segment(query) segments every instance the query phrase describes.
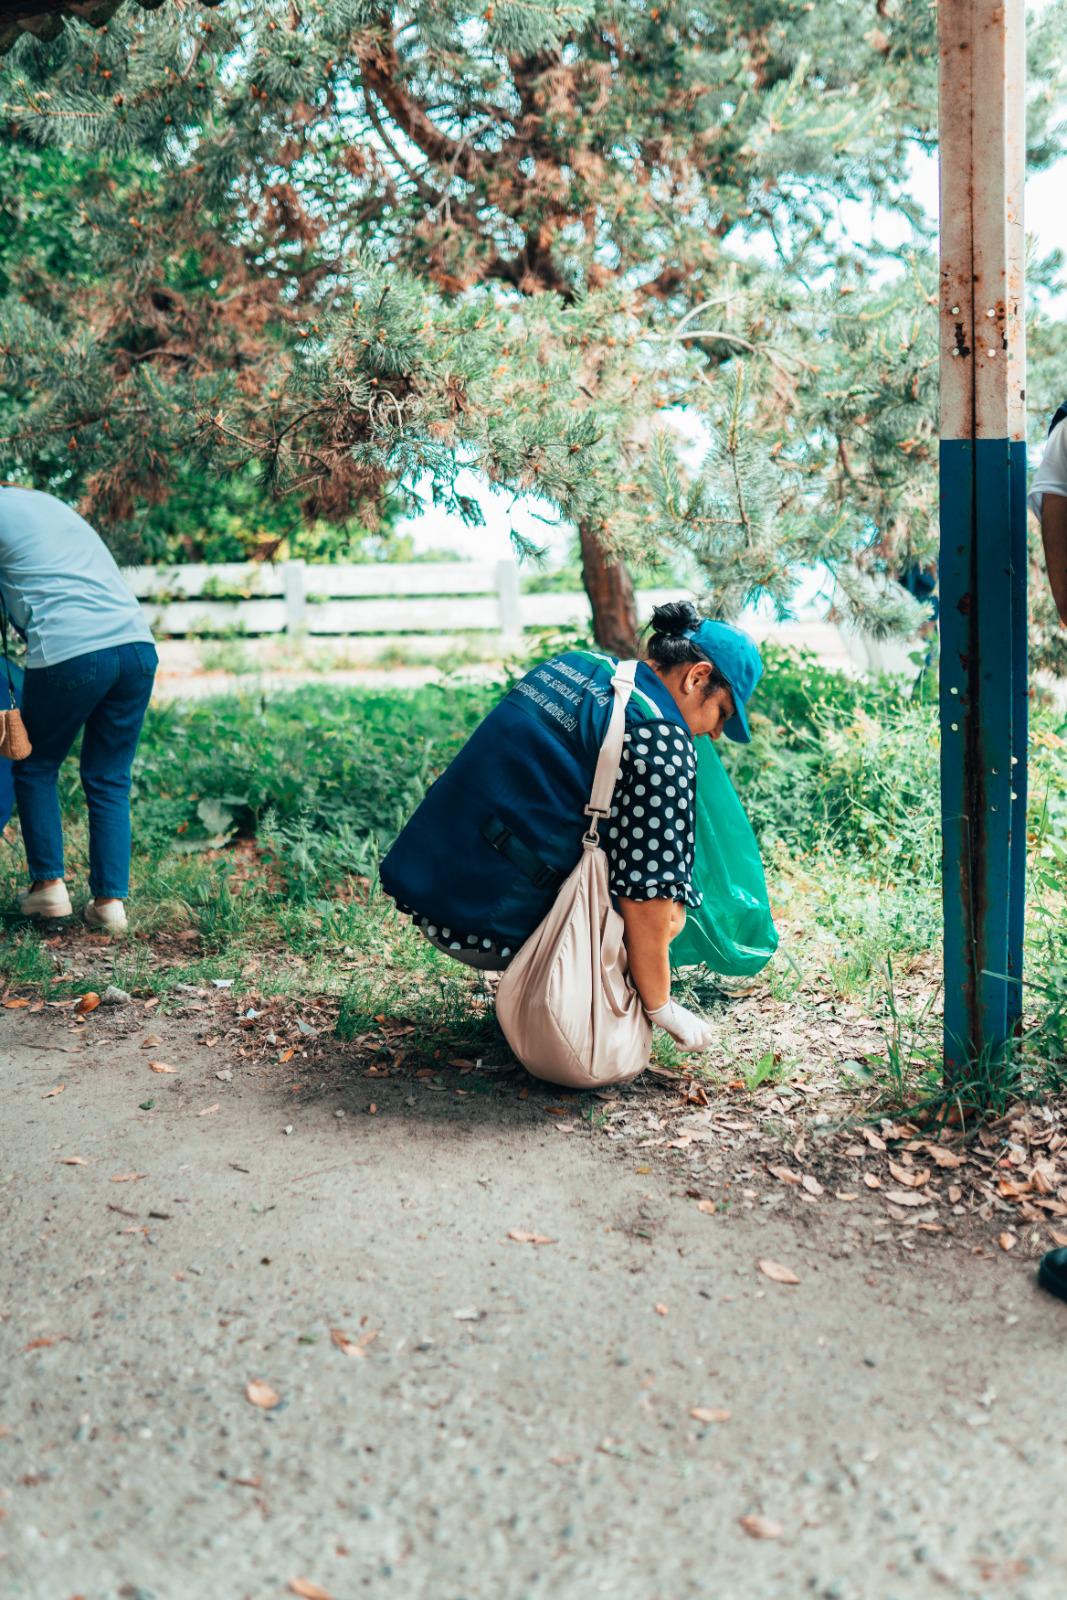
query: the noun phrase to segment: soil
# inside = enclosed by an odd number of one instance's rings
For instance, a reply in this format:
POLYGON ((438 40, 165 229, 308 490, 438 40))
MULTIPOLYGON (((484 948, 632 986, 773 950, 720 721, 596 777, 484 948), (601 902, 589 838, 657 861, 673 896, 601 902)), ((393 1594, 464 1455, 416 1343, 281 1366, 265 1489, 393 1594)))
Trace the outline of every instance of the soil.
MULTIPOLYGON (((275 1600, 291 1594, 438 1600, 759 1600, 768 1597, 880 1600, 941 1596, 1047 1598, 1067 1583, 1067 1528, 1059 1511, 1067 1438, 1055 1420, 1067 1309, 1035 1288, 1033 1267, 1048 1228, 936 1199, 930 1232, 861 1180, 896 1165, 932 1168, 912 1129, 839 1134, 809 1160, 818 1127, 801 1127, 781 1091, 706 1104, 685 1076, 651 1077, 619 1096, 556 1097, 513 1070, 423 1061, 395 1039, 371 1058, 365 1042, 337 1042, 317 1011, 190 992, 170 1016, 137 1000, 76 1018, 68 1006, 0 1010, 0 1066, 5 1082, 0 1370, 0 1591, 14 1600, 275 1600), (771 1164, 814 1179, 815 1189, 773 1176, 771 1164)), ((1021 1136, 1006 1129, 991 1159, 999 1164, 1021 1136)))

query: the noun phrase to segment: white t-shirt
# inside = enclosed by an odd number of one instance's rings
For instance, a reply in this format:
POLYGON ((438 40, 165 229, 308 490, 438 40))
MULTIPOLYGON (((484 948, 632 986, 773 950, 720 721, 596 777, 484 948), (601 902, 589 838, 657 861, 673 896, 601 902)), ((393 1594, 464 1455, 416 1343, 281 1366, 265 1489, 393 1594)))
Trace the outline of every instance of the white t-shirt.
POLYGON ((15 487, 0 487, 0 586, 10 617, 27 639, 26 667, 52 666, 92 651, 128 643, 152 642, 152 635, 138 604, 102 539, 71 507, 47 493, 15 487))
POLYGON ((1036 472, 1028 498, 1028 505, 1041 518, 1044 493, 1048 492, 1067 498, 1067 418, 1056 425, 1047 440, 1041 462, 1036 472))

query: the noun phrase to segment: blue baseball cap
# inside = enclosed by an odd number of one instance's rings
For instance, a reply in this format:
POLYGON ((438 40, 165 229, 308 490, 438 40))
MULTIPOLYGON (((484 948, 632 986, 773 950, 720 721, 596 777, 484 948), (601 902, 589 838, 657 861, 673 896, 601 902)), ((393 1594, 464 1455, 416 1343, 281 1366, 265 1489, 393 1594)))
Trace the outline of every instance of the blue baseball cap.
POLYGON ((707 619, 696 628, 684 630, 682 637, 692 642, 703 655, 714 664, 729 686, 735 703, 735 714, 726 723, 723 730, 726 736, 736 742, 747 743, 751 741, 751 732, 745 707, 763 673, 762 659, 754 640, 739 628, 725 622, 707 619))

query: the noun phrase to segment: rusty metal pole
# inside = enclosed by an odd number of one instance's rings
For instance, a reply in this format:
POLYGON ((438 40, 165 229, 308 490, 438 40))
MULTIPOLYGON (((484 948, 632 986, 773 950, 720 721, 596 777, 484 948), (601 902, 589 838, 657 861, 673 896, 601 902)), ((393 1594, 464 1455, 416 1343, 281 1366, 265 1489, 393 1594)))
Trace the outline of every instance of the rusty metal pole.
POLYGON ((941 215, 940 334, 941 407, 940 524, 942 789, 946 1079, 959 1079, 978 1056, 998 1050, 1013 1033, 1020 1011, 1025 870, 1027 725, 1024 274, 1023 189, 1025 166, 1025 0, 942 0, 939 7, 941 215))

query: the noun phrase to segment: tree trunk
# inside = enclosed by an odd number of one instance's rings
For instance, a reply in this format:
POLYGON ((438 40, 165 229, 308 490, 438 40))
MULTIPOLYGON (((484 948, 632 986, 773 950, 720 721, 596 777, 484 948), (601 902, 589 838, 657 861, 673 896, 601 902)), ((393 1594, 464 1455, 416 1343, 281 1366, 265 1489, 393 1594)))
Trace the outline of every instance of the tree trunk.
POLYGON ((587 525, 579 524, 583 584, 592 606, 594 636, 597 644, 607 652, 621 659, 628 659, 637 654, 639 625, 632 579, 623 561, 606 555, 594 531, 587 525))

